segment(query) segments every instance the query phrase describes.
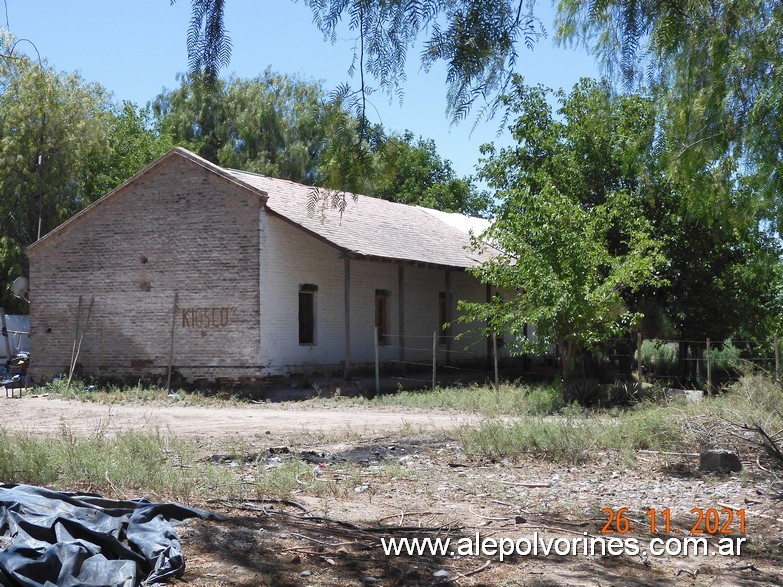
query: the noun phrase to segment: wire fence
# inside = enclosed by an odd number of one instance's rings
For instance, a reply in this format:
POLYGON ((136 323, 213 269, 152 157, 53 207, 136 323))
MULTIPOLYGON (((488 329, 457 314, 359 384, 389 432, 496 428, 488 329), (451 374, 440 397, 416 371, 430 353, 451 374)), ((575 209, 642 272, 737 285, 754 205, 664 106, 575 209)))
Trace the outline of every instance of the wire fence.
MULTIPOLYGON (((781 367, 778 337, 768 340, 729 339, 720 341, 658 338, 646 339, 638 334, 612 341, 584 360, 586 374, 609 380, 631 377, 639 381, 671 387, 699 385, 709 393, 726 383, 734 381, 750 368, 761 369, 773 375, 776 381, 781 381, 781 367)), ((500 380, 500 366, 505 362, 505 377, 513 364, 513 373, 531 375, 530 364, 550 366, 551 375, 555 375, 562 364, 557 347, 549 355, 524 358, 512 363, 506 355, 502 338, 459 338, 435 331, 430 335, 379 335, 375 330, 375 363, 376 390, 380 389, 381 372, 402 384, 434 388, 442 383, 462 379, 490 382, 497 386, 500 380)))
POLYGON ((781 381, 781 368, 779 343, 777 335, 770 340, 726 339, 718 341, 708 338, 701 340, 675 339, 645 339, 638 334, 634 346, 629 345, 629 339, 618 341, 613 347, 618 350, 612 352, 611 359, 615 366, 632 365, 633 373, 639 380, 653 383, 678 385, 694 382, 705 387, 708 393, 724 384, 735 380, 749 369, 760 369, 775 377, 775 381, 781 381))
POLYGON ((429 335, 379 335, 376 327, 374 335, 375 345, 375 365, 376 391, 380 390, 381 370, 391 371, 387 376, 403 385, 419 384, 423 387, 435 388, 443 381, 452 381, 456 379, 485 380, 489 379, 498 385, 502 342, 498 346, 498 339, 455 336, 436 331, 429 335))

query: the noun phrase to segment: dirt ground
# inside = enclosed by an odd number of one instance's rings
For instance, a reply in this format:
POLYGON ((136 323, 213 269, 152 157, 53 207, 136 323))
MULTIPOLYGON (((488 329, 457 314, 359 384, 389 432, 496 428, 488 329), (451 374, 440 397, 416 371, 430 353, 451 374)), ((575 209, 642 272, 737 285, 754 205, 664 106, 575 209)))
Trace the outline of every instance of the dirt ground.
POLYGON ((597 453, 581 464, 570 465, 529 458, 496 462, 468 457, 460 446, 458 428, 478 421, 475 415, 358 407, 317 408, 280 404, 252 404, 242 407, 205 407, 90 404, 30 396, 19 399, 0 399, 6 429, 42 433, 56 431, 63 422, 79 433, 132 427, 162 430, 198 440, 205 457, 248 477, 297 457, 309 465, 286 499, 209 500, 201 505, 225 517, 221 522, 192 521, 178 527, 188 568, 178 584, 194 586, 445 585, 478 586, 630 585, 745 586, 783 585, 783 484, 765 461, 743 453, 743 471, 733 475, 704 475, 698 472, 698 456, 639 452, 633 460, 609 453, 597 453), (608 509, 623 514, 630 528, 622 537, 639 541, 640 554, 604 555, 584 552, 578 541, 579 554, 514 554, 501 562, 496 554, 385 556, 380 539, 411 537, 462 540, 512 539, 521 543, 607 538, 608 509), (707 536, 712 552, 720 540, 741 544, 741 556, 648 554, 651 509, 658 511, 659 538, 682 540, 697 524, 698 509, 705 512, 714 507, 722 526, 733 511, 732 534, 707 536), (665 507, 671 510, 669 534, 660 531, 665 507), (246 458, 230 452, 241 435, 246 458), (739 510, 744 510, 745 535, 738 533, 739 510))
POLYGON ((422 428, 426 430, 444 430, 475 421, 475 416, 429 411, 425 412, 401 409, 315 408, 300 409, 296 404, 246 404, 235 407, 224 407, 161 405, 108 405, 69 401, 33 395, 0 399, 4 418, 3 424, 8 430, 46 432, 56 432, 64 423, 76 432, 89 433, 101 428, 110 431, 130 428, 167 431, 184 438, 222 437, 240 434, 246 436, 260 434, 278 437, 308 433, 333 436, 363 434, 369 435, 407 428, 422 428))

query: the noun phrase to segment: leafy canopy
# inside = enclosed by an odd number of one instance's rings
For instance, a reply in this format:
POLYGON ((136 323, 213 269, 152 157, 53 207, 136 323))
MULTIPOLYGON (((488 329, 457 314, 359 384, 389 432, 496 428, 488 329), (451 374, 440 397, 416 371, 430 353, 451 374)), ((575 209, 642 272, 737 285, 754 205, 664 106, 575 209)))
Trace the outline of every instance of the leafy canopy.
MULTIPOLYGON (((365 80, 365 74, 375 77, 381 90, 392 96, 402 96, 408 52, 423 43, 420 58, 425 71, 438 61, 447 65, 447 87, 448 111, 455 121, 464 118, 476 102, 487 100, 485 105, 492 113, 501 103, 493 98, 508 87, 511 74, 518 60, 520 41, 530 48, 543 34, 543 28, 532 12, 533 0, 303 0, 312 10, 314 22, 327 40, 336 42, 341 27, 347 26, 349 33, 355 35, 356 43, 349 73, 357 72, 360 78, 360 87, 357 93, 357 117, 364 132, 366 95, 374 90, 365 80)), ((226 0, 192 0, 192 17, 187 39, 191 72, 215 81, 217 71, 229 62, 231 45, 223 22, 226 0)))
POLYGON ((145 115, 128 103, 118 107, 113 104, 107 91, 99 85, 85 82, 77 75, 55 71, 43 60, 39 63, 13 51, 14 41, 9 34, 0 37, 0 184, 0 304, 8 310, 26 312, 27 308, 9 294, 8 289, 14 278, 26 274, 25 249, 40 236, 47 233, 76 212, 128 178, 167 149, 169 144, 159 142, 145 115))
POLYGON ((344 201, 346 192, 361 193, 403 203, 479 215, 487 211, 488 195, 479 193, 470 178, 458 178, 449 163, 440 157, 433 140, 415 139, 411 133, 387 135, 379 124, 369 127, 364 140, 359 137, 359 122, 335 95, 327 96, 320 83, 267 71, 253 79, 232 78, 225 80, 219 79, 210 87, 189 76, 181 78, 179 88, 161 93, 152 105, 157 124, 173 143, 183 145, 219 165, 325 187, 319 201, 312 204, 314 213, 318 205, 330 204, 333 197, 338 208, 344 201))
POLYGON ((629 152, 629 144, 640 150, 646 142, 628 133, 636 122, 631 115, 647 109, 645 100, 613 97, 607 86, 584 80, 568 95, 558 92, 559 118, 553 114, 545 88, 528 88, 519 76, 513 77, 514 93, 506 99, 511 112, 519 116, 510 128, 518 145, 497 151, 489 146, 484 147, 486 157, 480 176, 494 189, 501 200, 494 224, 480 239, 501 252, 474 271, 481 280, 497 286, 499 293, 488 303, 462 303, 468 319, 486 321, 491 332, 509 331, 518 345, 515 352, 542 351, 554 344, 562 345, 566 370, 571 369, 578 354, 629 330, 641 316, 627 308, 625 296, 638 290, 641 286, 662 281, 657 272, 664 263, 660 241, 653 236, 652 225, 638 206, 646 191, 643 172, 644 151, 629 152), (535 342, 527 339, 524 335, 528 323, 536 326, 535 342), (584 109, 584 104, 603 104, 603 108, 584 109))
POLYGON ((564 42, 580 41, 596 53, 610 71, 618 71, 628 84, 642 84, 652 91, 662 112, 667 113, 660 121, 671 155, 667 172, 679 185, 682 195, 689 203, 689 213, 696 215, 710 208, 730 211, 735 184, 740 181, 754 188, 756 202, 768 219, 777 220, 781 217, 783 178, 780 168, 783 139, 779 122, 783 117, 783 78, 777 73, 783 65, 783 46, 780 42, 780 32, 783 28, 783 6, 771 0, 729 0, 718 2, 699 0, 680 2, 640 0, 560 0, 557 37, 564 42))

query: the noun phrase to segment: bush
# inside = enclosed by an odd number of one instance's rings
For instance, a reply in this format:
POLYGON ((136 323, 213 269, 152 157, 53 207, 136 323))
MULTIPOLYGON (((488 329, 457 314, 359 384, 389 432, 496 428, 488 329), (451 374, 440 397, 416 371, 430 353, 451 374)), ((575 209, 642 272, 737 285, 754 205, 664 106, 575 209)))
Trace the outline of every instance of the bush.
POLYGON ((668 342, 648 340, 643 340, 641 348, 641 360, 643 368, 657 375, 677 375, 679 353, 678 344, 674 342, 668 342))

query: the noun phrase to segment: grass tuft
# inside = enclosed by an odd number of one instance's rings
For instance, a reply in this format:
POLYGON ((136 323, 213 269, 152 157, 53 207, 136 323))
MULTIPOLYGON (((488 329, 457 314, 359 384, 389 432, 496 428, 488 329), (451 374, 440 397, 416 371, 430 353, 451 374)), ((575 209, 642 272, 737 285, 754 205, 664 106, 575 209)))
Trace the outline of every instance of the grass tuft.
POLYGON ((88 436, 77 434, 63 423, 57 434, 44 436, 27 433, 10 433, 0 427, 0 477, 6 482, 24 483, 51 487, 97 491, 123 497, 150 494, 169 497, 187 503, 205 495, 237 494, 238 489, 233 477, 217 466, 198 462, 193 445, 156 432, 151 434, 127 429, 109 437, 100 431, 88 436))

